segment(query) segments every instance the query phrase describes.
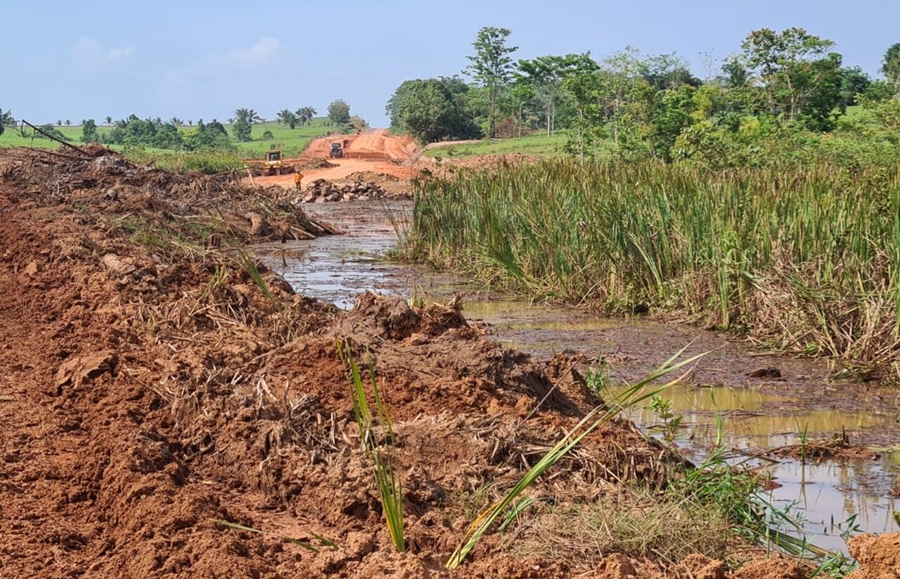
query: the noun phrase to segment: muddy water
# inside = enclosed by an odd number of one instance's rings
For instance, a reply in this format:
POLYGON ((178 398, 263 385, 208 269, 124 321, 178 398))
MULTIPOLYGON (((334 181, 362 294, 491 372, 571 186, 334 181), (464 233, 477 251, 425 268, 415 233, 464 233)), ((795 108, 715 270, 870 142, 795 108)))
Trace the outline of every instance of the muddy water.
MULTIPOLYGON (((766 356, 721 334, 672 323, 600 318, 583 309, 537 305, 498 294, 452 275, 430 273, 426 268, 388 263, 383 256, 397 244, 393 221, 408 219, 410 204, 398 204, 388 208, 379 203, 311 205, 310 212, 342 229, 346 234, 307 241, 257 247, 258 253, 298 291, 350 309, 357 295, 369 289, 387 294, 443 301, 462 292, 466 317, 486 324, 494 338, 543 360, 558 352, 584 355, 583 371, 596 371, 610 385, 638 380, 685 346, 685 355, 708 352, 685 379, 684 383, 666 392, 682 422, 676 433, 676 443, 694 462, 701 462, 718 439, 717 415, 723 420, 722 440, 742 462, 764 449, 799 443, 804 434, 813 440, 845 431, 851 442, 879 450, 880 459, 866 462, 810 464, 792 460, 751 459, 780 485, 767 498, 778 507, 794 505, 804 519, 803 529, 810 541, 828 550, 845 549, 841 535, 847 530, 881 533, 898 530, 891 512, 900 509, 900 501, 889 496, 896 482, 900 483, 900 399, 893 388, 830 379, 837 369, 827 362, 766 356), (767 377, 751 377, 764 369, 776 369, 767 377)), ((631 410, 630 417, 650 433, 662 437, 660 416, 645 407, 631 410)))

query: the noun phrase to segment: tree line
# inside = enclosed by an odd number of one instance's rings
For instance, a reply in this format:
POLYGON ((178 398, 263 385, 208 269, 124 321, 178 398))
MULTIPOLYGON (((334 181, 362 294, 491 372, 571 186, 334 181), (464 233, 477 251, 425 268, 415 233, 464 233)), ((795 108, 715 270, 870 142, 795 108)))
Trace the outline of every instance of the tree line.
POLYGON ((863 105, 888 127, 900 125, 900 43, 891 46, 884 55, 881 71, 886 79, 874 80, 859 67, 844 67, 842 55, 833 51, 834 43, 799 28, 754 30, 743 40, 739 52, 720 63, 705 54, 706 78, 694 76, 686 60, 674 53, 647 57, 631 47, 598 61, 590 53, 542 56, 532 59, 512 59, 518 47, 508 45, 510 29, 487 27, 477 33, 469 66, 458 76, 411 80, 401 83, 386 105, 393 129, 411 134, 422 142, 490 137, 503 138, 541 130, 550 135, 564 128, 568 133, 567 150, 583 159, 606 147, 620 154, 641 154, 668 160, 722 144, 753 131, 769 132, 783 128, 821 133, 834 130, 849 106, 863 105))
MULTIPOLYGON (((238 108, 228 122, 232 125, 230 135, 225 125, 215 119, 207 123, 200 119, 195 126, 192 120, 187 123, 176 117, 166 121, 159 117, 143 119, 133 114, 115 121, 109 115, 104 120, 110 129, 100 132, 94 119, 83 120, 81 124, 82 130, 81 141, 85 143, 95 142, 104 144, 123 145, 192 151, 208 148, 219 149, 234 149, 234 142, 247 142, 252 140, 252 126, 265 121, 253 108, 238 108)), ((359 129, 368 126, 363 119, 350 115, 350 107, 343 99, 337 99, 328 106, 328 119, 331 125, 341 130, 359 129)), ((295 110, 283 109, 276 114, 276 121, 294 130, 299 126, 309 125, 318 111, 310 105, 295 110)), ((0 136, 7 127, 15 127, 17 123, 11 111, 0 108, 0 136)), ((57 125, 45 124, 40 126, 42 131, 61 140, 71 140, 57 128, 64 123, 58 120, 57 125)), ((262 134, 262 140, 274 139, 270 130, 262 134)), ((64 124, 68 127, 72 123, 67 120, 64 124)))

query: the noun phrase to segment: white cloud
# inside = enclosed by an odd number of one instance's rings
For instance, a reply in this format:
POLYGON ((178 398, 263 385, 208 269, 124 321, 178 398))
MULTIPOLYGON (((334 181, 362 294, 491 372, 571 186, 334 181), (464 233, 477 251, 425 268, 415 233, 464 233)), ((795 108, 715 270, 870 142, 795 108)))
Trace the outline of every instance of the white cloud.
POLYGON ((127 59, 133 54, 134 50, 132 46, 122 47, 116 47, 106 50, 99 41, 89 38, 81 37, 72 48, 72 55, 75 68, 82 72, 94 72, 110 70, 114 65, 127 59))
POLYGON ((248 50, 244 49, 239 49, 233 50, 230 54, 230 59, 234 62, 241 65, 262 65, 271 63, 277 56, 281 48, 278 38, 262 38, 258 43, 248 50))
POLYGON ((107 54, 108 59, 111 61, 116 61, 123 60, 127 58, 132 55, 133 51, 133 47, 129 46, 128 47, 118 48, 114 48, 110 50, 107 54))

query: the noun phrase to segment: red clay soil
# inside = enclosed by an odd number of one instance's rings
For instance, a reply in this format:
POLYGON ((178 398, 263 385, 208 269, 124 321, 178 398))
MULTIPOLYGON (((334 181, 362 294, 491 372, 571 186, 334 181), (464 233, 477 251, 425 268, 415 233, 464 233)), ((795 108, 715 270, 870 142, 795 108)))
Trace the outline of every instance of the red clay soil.
MULTIPOLYGON (((508 489, 536 459, 597 402, 565 356, 544 365, 489 340, 462 318, 456 304, 412 310, 404 301, 365 294, 347 315, 297 295, 266 272, 268 297, 230 252, 203 248, 204 235, 171 224, 190 222, 195 204, 172 197, 175 189, 141 184, 135 167, 124 172, 135 183, 115 200, 110 200, 104 171, 0 152, 0 522, 0 574, 4 577, 208 577, 297 578, 446 577, 548 579, 568 577, 686 577, 758 579, 805 576, 792 563, 766 560, 729 575, 722 563, 694 555, 673 569, 611 553, 594 568, 558 560, 513 558, 493 531, 456 573, 442 567, 477 511, 476 497, 508 489), (402 479, 408 552, 397 555, 386 532, 369 462, 360 447, 345 370, 336 355, 335 339, 347 340, 361 361, 370 355, 397 430, 397 459, 402 479), (170 223, 176 243, 145 236, 141 224, 170 223), (58 193, 51 185, 68 165, 69 184, 58 193), (226 528, 213 521, 225 521, 261 530, 264 534, 226 528), (315 553, 280 537, 299 539, 319 548, 315 553), (321 544, 316 535, 332 540, 336 547, 321 544)), ((602 428, 530 490, 561 505, 586 504, 618 491, 621 483, 660 487, 679 457, 644 438, 629 422, 619 421, 602 428)))

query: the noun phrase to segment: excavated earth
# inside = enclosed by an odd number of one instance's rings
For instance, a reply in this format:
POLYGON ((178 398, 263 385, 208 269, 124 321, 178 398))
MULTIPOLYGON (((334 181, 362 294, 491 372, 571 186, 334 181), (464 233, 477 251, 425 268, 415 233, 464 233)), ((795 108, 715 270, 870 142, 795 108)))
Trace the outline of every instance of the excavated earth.
MULTIPOLYGON (((504 490, 598 402, 564 356, 543 364, 491 341, 463 319, 456 304, 413 309, 402 301, 365 294, 348 314, 294 294, 289 286, 227 247, 227 243, 329 232, 327 224, 312 222, 277 190, 249 189, 231 181, 176 175, 134 166, 106 150, 60 151, 57 156, 23 150, 0 152, 0 565, 2 577, 334 577, 623 578, 627 577, 800 578, 807 571, 779 558, 757 560, 731 573, 723 563, 696 554, 673 567, 612 553, 590 565, 572 561, 513 557, 496 532, 488 536, 459 570, 449 573, 443 565, 473 518, 472 498, 485 489, 504 490), (346 372, 335 351, 340 338, 363 360, 370 357, 395 424, 409 551, 394 553, 353 414, 346 372), (291 537, 318 547, 317 553, 281 538, 291 537), (219 520, 263 531, 259 533, 222 526, 219 520)), ((665 485, 666 466, 682 459, 643 437, 629 422, 617 421, 600 429, 531 491, 561 504, 585 504, 615 495, 622 484, 665 485)), ((865 566, 853 578, 895 577, 897 536, 859 539, 856 547, 865 566)))

